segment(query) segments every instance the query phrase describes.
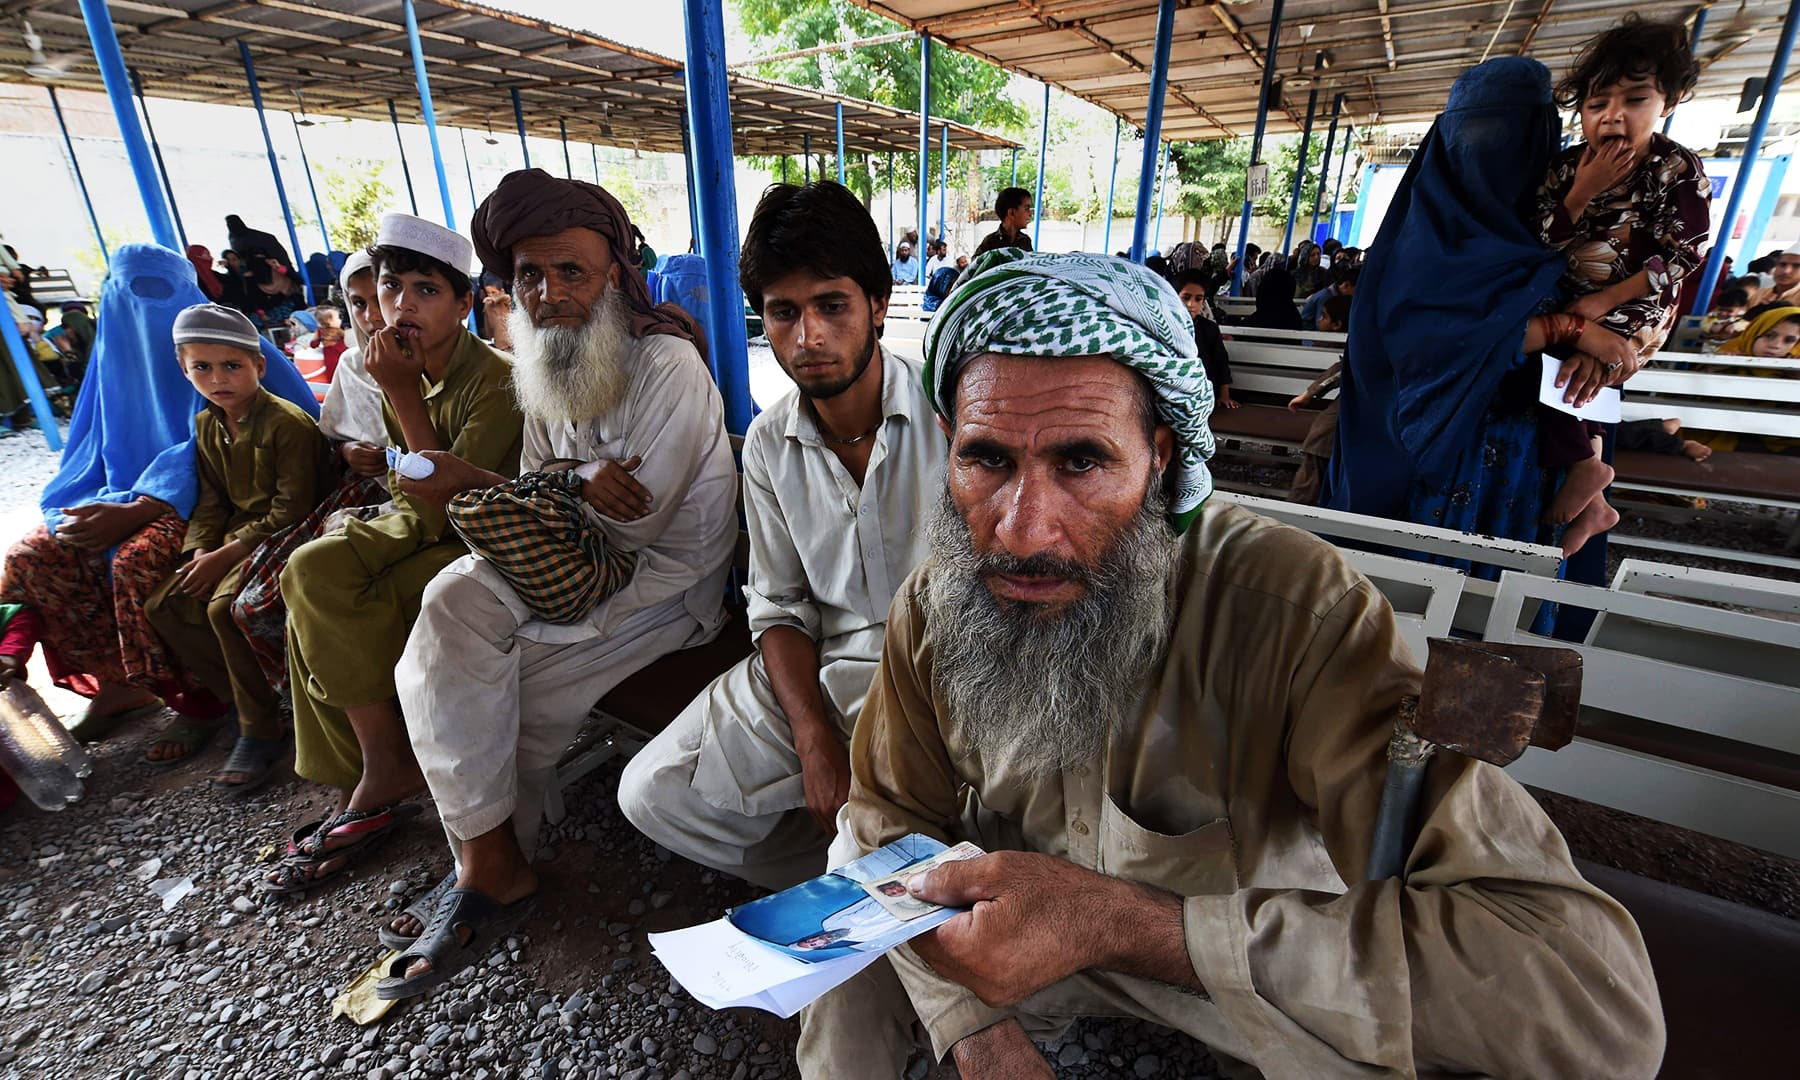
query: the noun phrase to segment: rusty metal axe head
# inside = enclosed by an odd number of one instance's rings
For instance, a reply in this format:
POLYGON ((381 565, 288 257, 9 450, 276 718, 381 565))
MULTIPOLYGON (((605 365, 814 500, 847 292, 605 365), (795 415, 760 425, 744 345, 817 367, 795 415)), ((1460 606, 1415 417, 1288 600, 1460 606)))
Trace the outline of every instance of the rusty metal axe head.
POLYGON ((1418 705, 1407 724, 1420 738, 1473 758, 1502 766, 1512 763, 1532 744, 1553 751, 1571 742, 1579 706, 1582 656, 1572 649, 1436 638, 1431 639, 1418 705))

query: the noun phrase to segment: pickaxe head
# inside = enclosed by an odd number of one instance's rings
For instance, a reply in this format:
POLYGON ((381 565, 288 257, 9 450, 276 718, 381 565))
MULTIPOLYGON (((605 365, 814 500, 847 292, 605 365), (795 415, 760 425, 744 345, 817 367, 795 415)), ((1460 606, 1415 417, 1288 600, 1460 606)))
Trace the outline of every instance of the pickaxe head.
POLYGON ((1407 724, 1420 738, 1464 755, 1501 766, 1512 763, 1532 744, 1553 751, 1571 742, 1579 707, 1582 655, 1571 649, 1440 638, 1430 639, 1419 704, 1407 724))

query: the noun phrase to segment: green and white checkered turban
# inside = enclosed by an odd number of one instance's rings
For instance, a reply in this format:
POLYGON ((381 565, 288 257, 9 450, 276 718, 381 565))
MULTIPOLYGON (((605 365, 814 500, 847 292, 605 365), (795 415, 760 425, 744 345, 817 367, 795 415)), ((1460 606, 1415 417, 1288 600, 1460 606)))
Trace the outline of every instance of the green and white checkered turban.
POLYGON ((1174 289, 1156 273, 1123 259, 1083 253, 1049 254, 1002 248, 980 256, 932 319, 924 341, 926 389, 937 412, 948 420, 960 371, 970 358, 984 353, 1036 357, 1085 357, 1105 354, 1145 375, 1156 392, 1158 420, 1172 428, 1177 444, 1170 518, 1177 532, 1185 531, 1214 487, 1205 463, 1214 453, 1214 440, 1207 421, 1213 406, 1212 389, 1197 351, 1193 322, 1174 289))

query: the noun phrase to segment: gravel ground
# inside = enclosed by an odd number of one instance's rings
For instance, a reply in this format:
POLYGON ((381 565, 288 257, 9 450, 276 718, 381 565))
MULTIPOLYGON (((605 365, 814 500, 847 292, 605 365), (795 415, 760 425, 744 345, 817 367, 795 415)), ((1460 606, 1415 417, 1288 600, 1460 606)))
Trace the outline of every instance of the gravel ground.
MULTIPOLYGON (((159 719, 132 724, 96 749, 97 768, 83 802, 54 815, 20 802, 0 822, 0 1078, 121 1077, 184 1080, 236 1077, 363 1078, 617 1077, 632 1080, 791 1078, 797 1025, 751 1010, 712 1012, 681 992, 651 956, 644 935, 707 920, 754 895, 752 888, 675 858, 635 833, 616 808, 617 764, 601 768, 565 793, 568 817, 544 833, 541 904, 530 920, 444 988, 364 1028, 332 1015, 332 998, 382 955, 373 927, 448 868, 432 808, 340 884, 285 902, 260 903, 255 886, 264 850, 326 810, 326 793, 289 775, 239 803, 213 797, 203 783, 227 753, 223 738, 192 763, 159 771, 139 759, 159 719), (192 877, 193 891, 166 912, 148 882, 192 877)), ((1577 855, 1800 918, 1800 864, 1567 799, 1542 797, 1577 855)), ((1044 1049, 1062 1077, 1216 1077, 1214 1064, 1199 1044, 1147 1024, 1090 1020, 1044 1049)), ((36 496, 56 464, 36 432, 0 439, 0 544, 38 523, 36 496)), ((53 689, 44 696, 65 717, 80 710, 80 699, 53 689)), ((919 1058, 909 1080, 955 1076, 919 1058)), ((31 682, 48 686, 39 661, 31 682)))

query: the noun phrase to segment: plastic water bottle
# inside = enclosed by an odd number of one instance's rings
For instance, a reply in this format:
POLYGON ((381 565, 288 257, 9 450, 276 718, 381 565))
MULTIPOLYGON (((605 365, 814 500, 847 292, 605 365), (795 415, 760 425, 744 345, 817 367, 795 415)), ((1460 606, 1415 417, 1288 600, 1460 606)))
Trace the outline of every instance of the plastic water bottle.
POLYGON ((90 754, 72 735, 34 689, 26 681, 10 679, 0 692, 0 700, 7 709, 29 718, 78 778, 90 777, 94 770, 94 763, 90 754))
POLYGON ((80 799, 83 793, 82 777, 92 774, 92 758, 76 743, 37 693, 21 680, 9 680, 0 691, 0 768, 12 776, 23 794, 43 810, 56 811, 80 799))

